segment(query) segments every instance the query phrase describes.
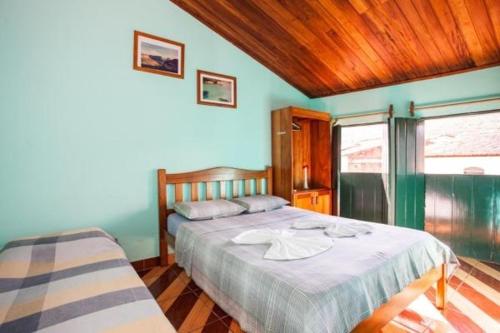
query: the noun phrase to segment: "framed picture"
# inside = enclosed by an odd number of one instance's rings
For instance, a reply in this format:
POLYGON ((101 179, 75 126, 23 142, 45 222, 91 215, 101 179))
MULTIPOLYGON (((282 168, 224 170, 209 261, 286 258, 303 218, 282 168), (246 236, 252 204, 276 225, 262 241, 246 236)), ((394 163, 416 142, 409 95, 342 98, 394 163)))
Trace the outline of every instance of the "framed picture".
POLYGON ((197 104, 212 105, 233 108, 237 108, 237 81, 236 77, 220 74, 199 70, 197 72, 197 104))
POLYGON ((163 38, 137 31, 134 31, 134 54, 133 67, 135 70, 169 76, 184 79, 184 44, 163 38))

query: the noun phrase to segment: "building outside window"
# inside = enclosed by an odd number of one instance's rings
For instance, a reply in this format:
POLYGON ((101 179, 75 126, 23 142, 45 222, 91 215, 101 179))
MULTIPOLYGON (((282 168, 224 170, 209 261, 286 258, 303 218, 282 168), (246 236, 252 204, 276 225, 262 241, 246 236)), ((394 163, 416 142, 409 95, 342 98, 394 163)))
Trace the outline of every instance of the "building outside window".
POLYGON ((463 174, 486 175, 500 175, 500 112, 474 115, 457 116, 425 120, 425 174, 463 174))

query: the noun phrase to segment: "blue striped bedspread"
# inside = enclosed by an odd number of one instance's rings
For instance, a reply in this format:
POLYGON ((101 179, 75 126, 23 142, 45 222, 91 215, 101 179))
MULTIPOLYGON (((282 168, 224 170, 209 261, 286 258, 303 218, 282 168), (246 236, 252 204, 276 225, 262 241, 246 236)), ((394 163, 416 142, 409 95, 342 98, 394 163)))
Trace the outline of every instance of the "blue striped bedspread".
MULTIPOLYGON (((321 218, 350 223, 348 219, 327 216, 291 207, 287 207, 270 212, 247 214, 216 220, 185 223, 178 228, 175 251, 177 262, 210 297, 229 314, 239 322, 245 332, 348 333, 361 321, 371 315, 373 311, 412 282, 443 263, 456 264, 458 260, 449 248, 431 235, 422 231, 373 223, 373 233, 352 238, 335 238, 332 248, 316 256, 304 259, 287 261, 276 261, 262 259, 269 245, 236 245, 229 240, 244 231, 261 228, 288 229, 296 221, 321 218)), ((296 230, 298 236, 323 236, 323 230, 296 230)))
POLYGON ((0 253, 0 333, 30 332, 175 332, 146 287, 127 260, 124 252, 111 236, 97 228, 89 228, 50 235, 16 240, 7 244, 0 253))

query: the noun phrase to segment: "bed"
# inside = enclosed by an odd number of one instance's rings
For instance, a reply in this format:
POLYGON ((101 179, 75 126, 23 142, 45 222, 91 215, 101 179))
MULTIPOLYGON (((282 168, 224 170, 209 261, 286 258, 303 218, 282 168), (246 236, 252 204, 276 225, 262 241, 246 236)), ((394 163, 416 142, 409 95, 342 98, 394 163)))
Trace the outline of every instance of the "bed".
POLYGON ((122 249, 110 235, 98 228, 89 228, 48 235, 15 240, 6 244, 0 253, 0 333, 27 332, 125 332, 143 331, 152 332, 175 332, 146 287, 128 261, 122 249))
MULTIPOLYGON (((247 214, 207 221, 178 223, 175 238, 176 262, 218 305, 239 322, 243 330, 250 332, 371 332, 378 331, 432 285, 437 283, 436 305, 442 309, 446 302, 446 280, 450 271, 448 267, 457 264, 457 259, 448 247, 426 232, 372 223, 374 230, 371 234, 347 239, 335 239, 333 248, 319 255, 306 259, 287 261, 263 260, 266 245, 243 246, 234 244, 229 240, 244 231, 259 228, 288 229, 294 221, 313 218, 341 219, 343 223, 350 223, 347 219, 332 217, 292 207, 286 207, 269 212, 247 214)), ((168 250, 166 246, 169 216, 175 213, 169 207, 170 203, 185 200, 188 195, 193 200, 214 198, 214 188, 219 188, 220 197, 225 197, 228 189, 227 182, 232 182, 232 197, 252 193, 252 187, 259 193, 272 194, 272 170, 255 171, 226 168, 217 168, 179 174, 168 174, 163 170, 158 170, 160 244, 165 247, 159 249, 165 264, 168 250), (200 195, 200 183, 206 183, 204 195, 200 195)), ((297 233, 302 236, 319 236, 322 232, 318 230, 301 230, 297 233)))

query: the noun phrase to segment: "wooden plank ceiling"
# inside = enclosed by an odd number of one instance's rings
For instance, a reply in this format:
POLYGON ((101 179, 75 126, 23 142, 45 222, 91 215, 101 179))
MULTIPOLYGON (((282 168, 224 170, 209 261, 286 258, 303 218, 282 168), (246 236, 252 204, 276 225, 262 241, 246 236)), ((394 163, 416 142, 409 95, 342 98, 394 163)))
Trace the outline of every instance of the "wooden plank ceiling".
POLYGON ((500 64, 500 0, 178 0, 171 0, 176 4, 231 42, 310 97, 319 97, 427 78, 500 64))

